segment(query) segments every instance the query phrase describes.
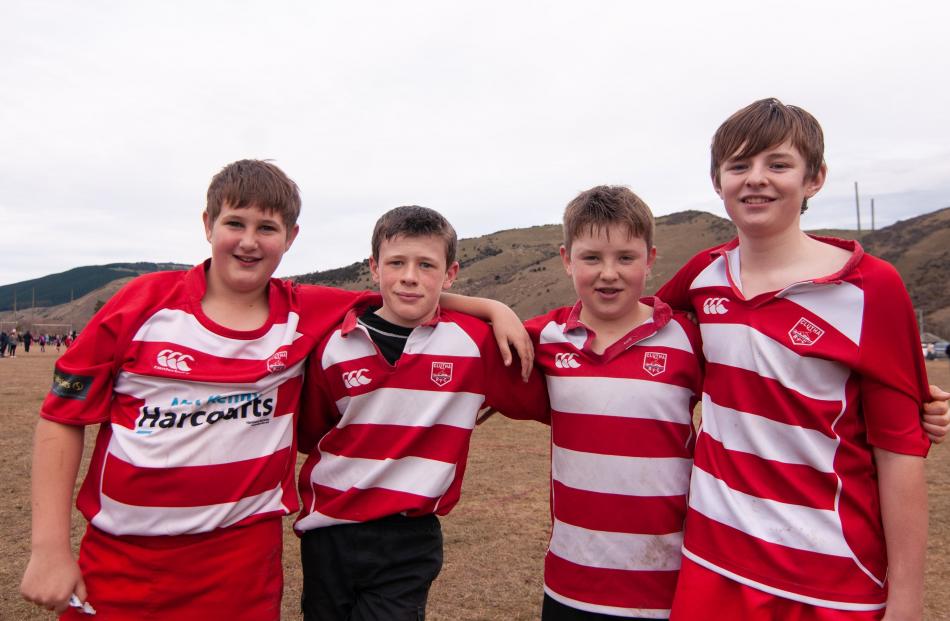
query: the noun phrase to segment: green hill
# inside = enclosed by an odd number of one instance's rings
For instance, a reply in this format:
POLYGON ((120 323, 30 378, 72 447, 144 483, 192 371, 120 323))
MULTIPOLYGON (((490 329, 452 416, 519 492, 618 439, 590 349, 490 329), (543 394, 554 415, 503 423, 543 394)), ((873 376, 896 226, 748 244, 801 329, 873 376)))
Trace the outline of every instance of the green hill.
POLYGON ((186 269, 191 266, 174 263, 160 263, 139 262, 135 263, 118 263, 96 266, 83 266, 59 273, 8 285, 0 286, 0 311, 13 310, 15 296, 17 308, 46 307, 67 303, 101 287, 114 280, 162 270, 186 269))

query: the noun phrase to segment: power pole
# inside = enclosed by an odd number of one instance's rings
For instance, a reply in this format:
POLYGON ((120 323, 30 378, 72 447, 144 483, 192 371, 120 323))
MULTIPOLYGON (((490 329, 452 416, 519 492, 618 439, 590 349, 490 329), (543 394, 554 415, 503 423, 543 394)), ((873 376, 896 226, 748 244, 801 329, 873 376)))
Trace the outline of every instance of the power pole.
POLYGON ((875 202, 873 197, 870 202, 871 210, 871 228, 872 232, 876 230, 875 225, 875 202))
POLYGON ((855 196, 856 211, 857 221, 857 232, 860 233, 861 231, 860 205, 859 199, 858 182, 856 181, 854 182, 855 196))

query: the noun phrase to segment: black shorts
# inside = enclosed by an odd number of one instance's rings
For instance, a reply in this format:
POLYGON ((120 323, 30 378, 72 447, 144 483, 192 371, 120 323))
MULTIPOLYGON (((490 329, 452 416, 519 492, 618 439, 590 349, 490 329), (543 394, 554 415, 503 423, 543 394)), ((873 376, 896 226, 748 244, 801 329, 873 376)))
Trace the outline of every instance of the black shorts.
POLYGON ((304 533, 301 538, 301 557, 303 569, 302 610, 306 621, 422 621, 425 617, 425 609, 430 586, 441 570, 443 559, 443 544, 441 528, 437 517, 433 515, 414 518, 396 515, 375 521, 318 528, 304 533))

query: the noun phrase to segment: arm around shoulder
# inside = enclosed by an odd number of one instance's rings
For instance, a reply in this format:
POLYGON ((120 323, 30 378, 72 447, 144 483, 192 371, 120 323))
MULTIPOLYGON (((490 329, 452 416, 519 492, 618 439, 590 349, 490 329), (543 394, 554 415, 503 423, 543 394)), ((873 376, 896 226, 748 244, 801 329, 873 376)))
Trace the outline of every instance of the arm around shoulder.
POLYGON ((70 533, 72 495, 83 450, 84 428, 39 419, 34 440, 32 474, 32 524, 31 555, 21 583, 21 593, 25 599, 47 609, 61 612, 67 608, 70 595, 75 593, 82 602, 86 600, 85 588, 80 570, 71 548, 70 533))
POLYGON ((511 347, 515 349, 521 362, 521 376, 524 383, 529 381, 534 359, 534 350, 531 340, 520 319, 509 306, 496 300, 446 293, 442 293, 439 304, 446 309, 465 313, 491 323, 498 348, 505 366, 509 366, 512 362, 511 347))

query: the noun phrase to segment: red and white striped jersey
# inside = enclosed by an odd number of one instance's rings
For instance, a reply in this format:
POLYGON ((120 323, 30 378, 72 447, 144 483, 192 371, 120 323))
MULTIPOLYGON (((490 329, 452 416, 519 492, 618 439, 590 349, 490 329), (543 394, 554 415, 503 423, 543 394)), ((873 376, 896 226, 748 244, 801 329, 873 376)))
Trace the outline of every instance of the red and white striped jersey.
POLYGON ((295 423, 305 357, 340 318, 358 293, 299 285, 272 279, 268 289, 270 316, 262 328, 247 332, 230 330, 214 323, 201 310, 207 262, 188 271, 156 273, 139 277, 123 288, 96 314, 73 345, 57 362, 53 384, 40 413, 45 419, 69 425, 101 424, 89 469, 76 502, 82 514, 97 528, 115 535, 173 535, 198 533, 292 513, 299 507, 294 489, 295 423))
POLYGON ((552 535, 545 561, 545 593, 571 608, 620 617, 669 618, 680 562, 694 439, 692 411, 698 399, 702 378, 697 327, 655 297, 641 300, 654 307, 653 319, 631 331, 599 355, 590 350, 593 333, 578 321, 582 303, 555 310, 526 322, 536 345, 536 363, 546 378, 551 406, 552 459, 551 488, 552 535))
MULTIPOLYGON (((504 367, 489 326, 478 319, 459 313, 441 310, 431 322, 414 328, 396 365, 387 362, 357 318, 368 304, 361 304, 348 313, 342 325, 323 342, 308 364, 299 428, 300 450, 309 453, 299 477, 303 508, 294 527, 301 532, 341 523, 363 522, 397 514, 416 516, 434 513, 445 516, 458 501, 471 437, 479 409, 487 403, 511 418, 542 420, 549 412, 542 379, 536 371, 528 385, 521 381, 518 366, 504 367)), ((379 297, 369 304, 380 305, 379 297)))
POLYGON ((703 417, 693 470, 684 555, 721 575, 781 597, 841 610, 875 610, 885 606, 887 561, 872 447, 913 455, 927 455, 929 444, 919 422, 920 406, 928 390, 913 310, 899 275, 890 264, 865 254, 858 243, 830 238, 817 239, 853 252, 850 260, 838 273, 746 299, 741 292, 738 240, 696 255, 658 294, 677 306, 692 306, 700 322, 706 368, 702 407, 703 417))

